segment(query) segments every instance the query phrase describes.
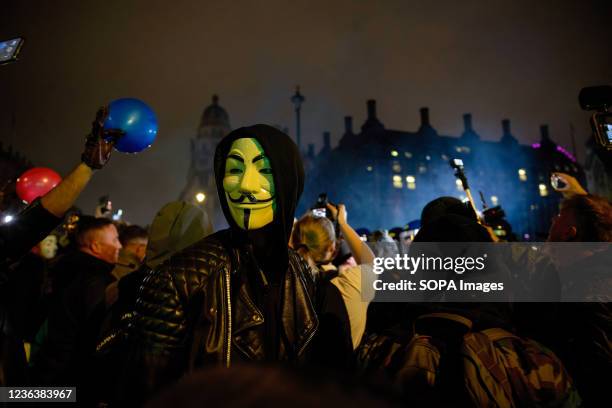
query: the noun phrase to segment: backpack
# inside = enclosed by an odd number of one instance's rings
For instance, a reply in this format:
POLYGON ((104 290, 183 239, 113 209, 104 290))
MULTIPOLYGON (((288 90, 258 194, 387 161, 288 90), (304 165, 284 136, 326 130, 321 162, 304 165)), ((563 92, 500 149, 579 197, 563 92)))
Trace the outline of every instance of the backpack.
POLYGON ((519 337, 501 328, 472 331, 472 322, 465 317, 451 313, 430 313, 415 319, 412 336, 371 336, 362 345, 358 354, 359 365, 365 375, 380 381, 382 376, 393 385, 393 389, 409 399, 415 395, 424 401, 430 398, 445 398, 445 402, 461 402, 479 407, 513 408, 518 407, 581 407, 582 402, 570 378, 563 365, 553 352, 533 340, 519 337), (463 382, 457 381, 462 376, 463 382))
POLYGON ((480 407, 576 407, 583 405, 581 399, 562 363, 553 352, 532 339, 522 338, 500 328, 493 328, 465 335, 461 349, 464 365, 464 382, 469 395, 476 405, 480 407))

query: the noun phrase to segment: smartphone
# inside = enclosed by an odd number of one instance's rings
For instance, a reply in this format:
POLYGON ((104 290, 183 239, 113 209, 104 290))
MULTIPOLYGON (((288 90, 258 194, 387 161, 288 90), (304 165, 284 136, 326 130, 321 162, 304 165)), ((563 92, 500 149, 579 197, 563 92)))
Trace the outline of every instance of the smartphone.
POLYGON ((551 177, 551 186, 557 191, 563 191, 567 189, 568 185, 565 180, 561 177, 554 174, 552 174, 551 177))
POLYGON ((463 161, 460 159, 451 159, 451 167, 456 169, 458 168, 462 168, 463 166, 463 161))
POLYGON ((316 217, 326 217, 326 208, 314 208, 311 210, 313 215, 316 217))
POLYGON ((21 37, 17 38, 11 39, 4 41, 0 42, 0 65, 7 64, 13 62, 15 62, 25 40, 21 37))
POLYGON ((608 150, 612 150, 612 112, 598 112, 593 114, 591 121, 592 127, 595 133, 596 138, 600 145, 608 150))

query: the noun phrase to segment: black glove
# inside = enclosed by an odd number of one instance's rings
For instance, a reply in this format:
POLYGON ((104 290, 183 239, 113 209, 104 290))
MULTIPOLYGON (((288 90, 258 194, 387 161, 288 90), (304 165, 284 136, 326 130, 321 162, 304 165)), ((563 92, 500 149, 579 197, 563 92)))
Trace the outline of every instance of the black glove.
POLYGON ((104 122, 109 113, 107 107, 101 107, 96 114, 96 118, 92 124, 92 131, 87 137, 85 147, 81 157, 82 162, 93 169, 101 169, 109 161, 112 150, 117 140, 126 133, 119 129, 103 129, 104 122))

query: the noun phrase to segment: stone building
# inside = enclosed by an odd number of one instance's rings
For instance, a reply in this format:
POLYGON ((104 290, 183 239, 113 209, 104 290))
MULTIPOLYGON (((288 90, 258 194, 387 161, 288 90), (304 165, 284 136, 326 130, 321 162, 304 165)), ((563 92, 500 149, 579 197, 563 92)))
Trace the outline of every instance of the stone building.
POLYGON ((458 137, 439 134, 430 121, 428 108, 420 109, 421 125, 415 132, 387 129, 376 113, 376 101, 370 99, 367 103, 367 118, 358 132, 354 130, 352 118, 346 116, 344 132, 337 147, 331 148, 329 133, 324 134, 322 151, 308 159, 313 162, 309 169, 305 191, 300 204, 300 212, 306 211, 320 192, 327 192, 331 201, 346 203, 352 225, 359 227, 392 229, 419 218, 422 207, 432 199, 445 195, 465 198, 464 193, 457 183, 449 163, 450 158, 462 158, 476 204, 480 206, 479 192, 483 193, 488 206, 502 205, 515 231, 524 239, 541 239, 547 232, 551 217, 557 212, 560 196, 550 188, 550 172, 562 171, 573 175, 584 183, 584 171, 567 150, 553 142, 545 125, 540 128, 539 141, 529 145, 521 145, 512 134, 510 120, 502 120, 501 137, 496 141, 483 140, 473 127, 471 114, 464 114, 464 132, 458 137))

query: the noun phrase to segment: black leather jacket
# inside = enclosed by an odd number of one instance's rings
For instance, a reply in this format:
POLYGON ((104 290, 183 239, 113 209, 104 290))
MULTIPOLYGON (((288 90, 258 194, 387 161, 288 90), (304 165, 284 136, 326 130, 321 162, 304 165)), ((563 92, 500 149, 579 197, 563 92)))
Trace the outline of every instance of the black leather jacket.
MULTIPOLYGON (((246 253, 230 245, 230 230, 224 230, 207 237, 193 246, 172 257, 145 278, 136 307, 134 322, 134 334, 146 378, 145 388, 152 390, 165 383, 196 367, 213 364, 229 366, 234 359, 256 361, 264 361, 264 315, 255 304, 246 284, 237 276, 246 253)), ((317 331, 318 319, 313 305, 314 283, 310 267, 297 253, 289 250, 289 266, 280 287, 280 328, 282 340, 280 344, 279 360, 299 364, 308 359, 307 347, 317 331)))

